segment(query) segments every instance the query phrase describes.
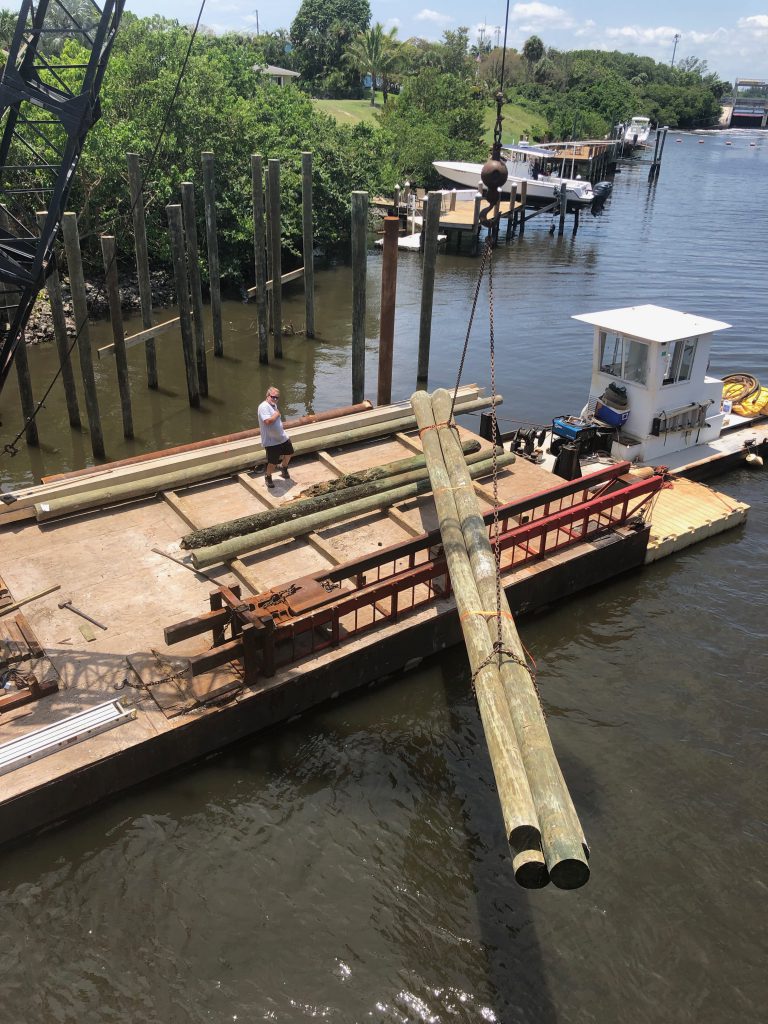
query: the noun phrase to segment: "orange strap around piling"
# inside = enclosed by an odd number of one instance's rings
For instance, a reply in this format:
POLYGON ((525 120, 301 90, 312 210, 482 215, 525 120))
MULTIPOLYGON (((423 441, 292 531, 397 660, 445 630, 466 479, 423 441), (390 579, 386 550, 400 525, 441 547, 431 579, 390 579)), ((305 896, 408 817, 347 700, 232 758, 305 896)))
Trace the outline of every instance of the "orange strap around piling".
POLYGON ((471 616, 480 616, 486 618, 495 618, 500 615, 512 621, 514 621, 511 613, 502 610, 501 613, 497 610, 488 611, 484 610, 469 610, 462 613, 460 616, 461 621, 471 616))

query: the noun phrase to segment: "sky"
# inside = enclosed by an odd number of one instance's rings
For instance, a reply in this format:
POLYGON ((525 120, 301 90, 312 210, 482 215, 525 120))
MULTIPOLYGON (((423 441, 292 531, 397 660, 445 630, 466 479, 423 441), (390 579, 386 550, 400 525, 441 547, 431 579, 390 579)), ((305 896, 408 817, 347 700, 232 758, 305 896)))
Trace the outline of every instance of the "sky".
MULTIPOLYGON (((579 0, 554 4, 535 1, 510 4, 508 45, 519 49, 530 34, 538 34, 546 45, 561 49, 603 49, 637 53, 665 63, 693 56, 706 60, 709 70, 732 82, 736 77, 768 79, 768 0, 735 0, 731 3, 700 0, 647 0, 642 4, 625 0, 579 0)), ((482 0, 478 3, 455 0, 427 0, 428 6, 402 0, 371 0, 372 18, 388 28, 396 26, 400 40, 415 36, 438 41, 445 30, 468 26, 472 42, 482 36, 503 41, 505 0, 482 0)), ((218 32, 232 30, 265 32, 289 27, 300 5, 300 0, 206 0, 201 23, 218 32)), ((160 14, 187 23, 195 22, 202 0, 127 0, 126 8, 141 16, 160 14)))

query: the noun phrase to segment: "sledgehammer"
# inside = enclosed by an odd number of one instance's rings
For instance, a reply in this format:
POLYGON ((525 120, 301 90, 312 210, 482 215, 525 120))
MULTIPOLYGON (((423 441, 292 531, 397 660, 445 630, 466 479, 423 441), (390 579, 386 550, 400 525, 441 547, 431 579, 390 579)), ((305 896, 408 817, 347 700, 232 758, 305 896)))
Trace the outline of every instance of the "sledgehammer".
POLYGON ((59 608, 67 608, 90 622, 96 626, 106 631, 108 627, 99 622, 83 611, 72 605, 71 600, 66 600, 58 603, 59 608))

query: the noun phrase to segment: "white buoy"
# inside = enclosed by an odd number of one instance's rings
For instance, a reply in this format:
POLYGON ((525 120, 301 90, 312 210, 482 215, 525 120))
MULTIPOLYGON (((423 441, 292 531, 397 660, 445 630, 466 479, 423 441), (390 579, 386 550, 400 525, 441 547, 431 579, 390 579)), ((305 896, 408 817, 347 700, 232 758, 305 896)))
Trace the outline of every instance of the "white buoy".
POLYGON ((745 463, 750 466, 757 468, 763 467, 764 461, 760 455, 754 452, 749 452, 746 456, 745 463))

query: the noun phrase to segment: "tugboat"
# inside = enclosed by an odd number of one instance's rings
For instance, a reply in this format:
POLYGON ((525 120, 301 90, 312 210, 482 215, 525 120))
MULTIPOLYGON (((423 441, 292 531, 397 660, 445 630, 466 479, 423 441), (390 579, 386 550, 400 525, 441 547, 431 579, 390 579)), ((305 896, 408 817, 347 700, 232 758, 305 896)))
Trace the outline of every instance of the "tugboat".
POLYGON ((735 375, 722 379, 708 374, 714 332, 731 327, 728 323, 654 305, 641 305, 573 316, 575 320, 594 326, 592 375, 588 400, 580 414, 560 416, 553 420, 548 449, 554 473, 569 479, 580 475, 585 464, 609 460, 626 460, 636 465, 667 466, 671 472, 689 473, 693 466, 705 469, 728 462, 746 461, 759 465, 768 443, 768 389, 762 406, 757 400, 763 389, 751 389, 751 401, 738 406, 730 397, 746 391, 741 379, 755 380, 747 375, 735 375))

